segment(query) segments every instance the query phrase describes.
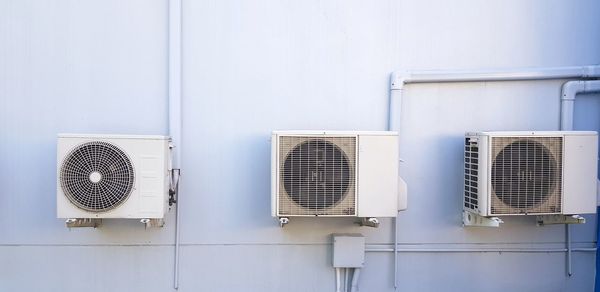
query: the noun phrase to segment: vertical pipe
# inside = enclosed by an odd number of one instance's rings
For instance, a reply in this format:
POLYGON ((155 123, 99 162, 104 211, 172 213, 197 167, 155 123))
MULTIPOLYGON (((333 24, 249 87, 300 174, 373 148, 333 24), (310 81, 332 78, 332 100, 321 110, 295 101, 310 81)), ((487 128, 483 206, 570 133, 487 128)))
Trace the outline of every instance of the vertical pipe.
POLYGON ((175 169, 180 169, 181 137, 182 120, 181 119, 181 72, 182 68, 181 63, 181 0, 169 0, 169 33, 168 37, 169 41, 168 52, 169 56, 168 61, 168 87, 169 125, 169 134, 174 145, 172 161, 172 167, 175 169))
MULTIPOLYGON (((387 130, 390 131, 395 128, 399 133, 400 127, 400 115, 395 113, 401 113, 401 102, 403 82, 404 81, 400 81, 402 84, 394 85, 395 87, 390 92, 390 97, 388 117, 388 121, 387 130)), ((397 224, 399 212, 397 213, 393 220, 394 244, 394 262, 393 260, 394 268, 394 291, 398 290, 397 289, 397 274, 398 242, 398 233, 397 229, 398 223, 397 224)), ((392 78, 395 79, 394 75, 392 78)))
POLYGON ((349 270, 351 269, 347 268, 342 268, 344 276, 343 279, 344 279, 342 287, 342 291, 347 292, 348 288, 347 289, 348 285, 349 270))
POLYGON ((564 131, 569 131, 573 129, 573 121, 574 103, 575 99, 562 99, 561 102, 561 114, 560 129, 564 131))
MULTIPOLYGON (((596 272, 595 287, 594 291, 596 292, 600 292, 600 288, 599 277, 598 273, 600 272, 600 253, 597 249, 596 254, 596 272)), ((598 247, 598 243, 600 242, 600 223, 597 218, 597 226, 596 243, 596 247, 598 247)), ((597 211, 596 216, 600 216, 600 207, 597 207, 597 211)))
POLYGON ((342 292, 340 288, 341 288, 341 268, 335 268, 336 286, 336 292, 342 292))
POLYGON ((350 292, 357 292, 358 290, 358 282, 360 274, 360 268, 354 268, 354 270, 352 278, 352 282, 350 292))
POLYGON ((397 291, 397 286, 398 288, 397 281, 397 272, 398 266, 397 262, 398 254, 398 232, 397 228, 398 214, 397 212, 395 219, 394 217, 394 291, 397 291))
POLYGON ((567 273, 570 278, 572 275, 572 257, 571 238, 570 226, 569 224, 565 224, 566 233, 567 243, 567 273))
MULTIPOLYGON (((169 132, 174 148, 172 152, 172 168, 180 170, 181 136, 182 121, 181 118, 181 72, 182 68, 181 63, 181 35, 182 25, 181 21, 182 15, 182 0, 169 0, 168 23, 168 38, 169 42, 168 51, 168 95, 169 117, 169 132)), ((174 288, 179 289, 179 277, 180 223, 180 197, 177 191, 177 204, 175 210, 175 233, 174 276, 174 288)))

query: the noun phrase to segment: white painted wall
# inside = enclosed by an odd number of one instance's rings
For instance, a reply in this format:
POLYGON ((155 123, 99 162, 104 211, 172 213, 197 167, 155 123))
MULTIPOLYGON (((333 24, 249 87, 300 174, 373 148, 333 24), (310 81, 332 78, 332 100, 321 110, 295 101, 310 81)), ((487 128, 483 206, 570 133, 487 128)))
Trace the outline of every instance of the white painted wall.
MULTIPOLYGON (((370 244, 390 244, 394 238, 390 220, 384 220, 379 229, 357 227, 342 219, 296 219, 282 230, 270 216, 269 132, 278 129, 382 130, 386 127, 389 73, 404 69, 469 69, 600 64, 600 1, 438 1, 316 1, 262 1, 205 0, 183 2, 183 101, 182 206, 180 291, 333 291, 334 281, 329 234, 336 232, 361 232, 370 244)), ((167 125, 167 1, 72 1, 0 0, 0 230, 0 291, 169 291, 172 286, 173 238, 173 211, 165 228, 144 230, 137 222, 107 221, 100 230, 68 229, 55 216, 55 135, 60 132, 166 134, 167 125)), ((409 185, 409 209, 398 218, 401 247, 563 248, 564 226, 536 227, 532 218, 507 219, 500 230, 460 228, 462 137, 467 130, 553 130, 558 128, 558 99, 562 81, 406 85, 401 143, 402 174, 409 185)), ((564 253, 400 253, 399 258, 399 291, 590 291, 594 284, 595 254, 574 252, 572 277, 566 277, 564 253)), ((391 253, 368 253, 360 285, 361 291, 393 291, 393 258, 391 253)), ((575 129, 600 129, 599 95, 577 97, 575 129)), ((573 227, 574 247, 595 246, 595 216, 587 216, 589 223, 573 227)))

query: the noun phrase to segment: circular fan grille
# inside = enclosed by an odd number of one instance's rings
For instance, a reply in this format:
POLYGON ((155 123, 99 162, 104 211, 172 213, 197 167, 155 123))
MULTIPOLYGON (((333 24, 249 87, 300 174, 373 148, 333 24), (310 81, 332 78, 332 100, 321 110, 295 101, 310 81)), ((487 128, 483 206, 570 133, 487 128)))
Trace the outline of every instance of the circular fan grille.
POLYGON ((290 151, 285 159, 282 176, 283 185, 290 198, 296 203, 305 208, 314 209, 324 209, 332 206, 341 201, 349 189, 351 176, 351 171, 349 162, 347 157, 339 147, 332 143, 325 140, 317 139, 312 139, 299 144, 290 151))
POLYGON ((496 195, 503 203, 514 208, 532 208, 546 201, 555 189, 557 180, 557 171, 556 162, 552 154, 545 146, 538 142, 530 140, 519 140, 511 143, 501 150, 495 159, 492 166, 492 186, 496 195))
POLYGON ((109 210, 118 206, 126 200, 131 192, 134 182, 134 171, 130 160, 124 152, 114 145, 104 142, 89 142, 78 146, 67 155, 63 162, 60 173, 60 180, 61 186, 68 199, 74 204, 80 208, 90 211, 100 212, 109 210))

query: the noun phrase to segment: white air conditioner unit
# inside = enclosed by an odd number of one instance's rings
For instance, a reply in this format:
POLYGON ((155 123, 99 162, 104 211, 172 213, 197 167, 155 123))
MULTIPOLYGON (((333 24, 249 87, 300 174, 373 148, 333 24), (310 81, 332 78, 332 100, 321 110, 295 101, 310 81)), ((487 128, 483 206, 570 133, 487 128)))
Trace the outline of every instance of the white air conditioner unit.
POLYGON ((404 186, 398 176, 398 141, 398 134, 394 132, 304 131, 275 131, 272 135, 272 216, 279 217, 282 225, 288 222, 289 217, 298 216, 355 217, 368 218, 368 223, 378 224, 376 217, 395 217, 400 209, 406 209, 406 196, 404 191, 399 197, 399 189, 403 192, 404 186))
POLYGON ((164 136, 89 135, 81 134, 60 134, 58 138, 57 153, 57 217, 69 219, 73 223, 77 220, 86 223, 85 219, 120 218, 151 220, 162 220, 168 208, 169 190, 169 138, 164 136))
POLYGON ((596 212, 597 165, 598 155, 598 137, 596 132, 554 131, 543 131, 541 132, 489 132, 467 133, 465 138, 464 175, 464 210, 481 216, 536 215, 548 215, 553 214, 570 215, 596 212))

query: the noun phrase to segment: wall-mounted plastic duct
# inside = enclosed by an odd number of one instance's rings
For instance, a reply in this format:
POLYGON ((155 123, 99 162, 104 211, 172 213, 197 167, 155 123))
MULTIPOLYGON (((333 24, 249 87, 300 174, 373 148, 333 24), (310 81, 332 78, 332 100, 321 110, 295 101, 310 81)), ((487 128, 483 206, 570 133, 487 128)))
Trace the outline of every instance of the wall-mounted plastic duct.
MULTIPOLYGON (((415 83, 436 83, 469 82, 510 81, 541 80, 574 79, 596 78, 600 77, 600 65, 592 65, 588 66, 553 67, 539 68, 521 68, 497 70, 466 70, 444 71, 398 71, 393 73, 391 77, 390 94, 388 117, 387 130, 394 130, 400 133, 400 127, 402 104, 402 93, 405 85, 415 83)), ((398 255, 397 216, 394 221, 394 231, 395 235, 394 250, 394 287, 397 288, 397 253, 398 255)), ((570 268, 570 254, 571 250, 569 242, 570 241, 568 225, 567 226, 567 241, 568 265, 570 268)), ((566 102, 567 109, 572 115, 573 107, 566 102)), ((564 116, 561 109, 561 126, 564 116)), ((569 87, 576 87, 576 85, 572 85, 569 87)), ((583 82, 591 82, 593 81, 581 81, 583 82)), ((591 83, 587 85, 592 87, 591 83)), ((575 90, 570 88, 567 90, 575 90)))

